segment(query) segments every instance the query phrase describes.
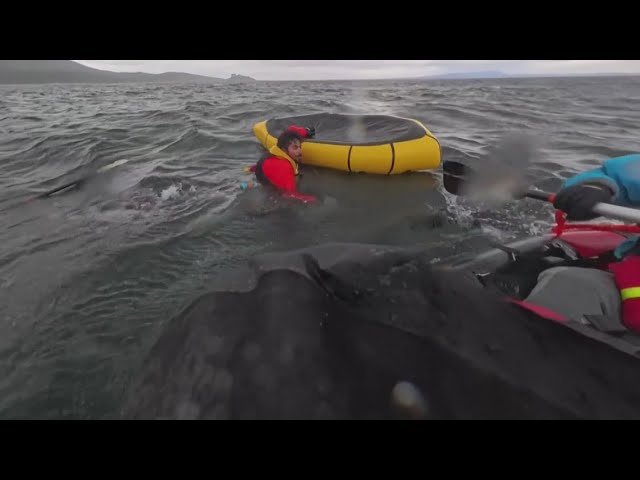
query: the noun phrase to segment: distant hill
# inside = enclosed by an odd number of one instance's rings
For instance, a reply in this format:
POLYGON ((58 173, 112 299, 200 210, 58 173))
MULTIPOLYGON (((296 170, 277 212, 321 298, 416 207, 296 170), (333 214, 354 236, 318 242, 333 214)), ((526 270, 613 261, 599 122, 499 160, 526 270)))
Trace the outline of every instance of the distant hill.
POLYGON ((58 83, 127 83, 142 82, 165 83, 193 82, 198 83, 220 83, 230 81, 220 78, 197 75, 179 72, 171 72, 158 74, 113 72, 91 68, 69 60, 0 60, 0 84, 35 84, 58 83))
POLYGON ((476 72, 471 72, 453 73, 437 75, 427 76, 421 78, 436 79, 463 79, 486 78, 500 78, 509 76, 503 72, 499 71, 478 71, 476 72))

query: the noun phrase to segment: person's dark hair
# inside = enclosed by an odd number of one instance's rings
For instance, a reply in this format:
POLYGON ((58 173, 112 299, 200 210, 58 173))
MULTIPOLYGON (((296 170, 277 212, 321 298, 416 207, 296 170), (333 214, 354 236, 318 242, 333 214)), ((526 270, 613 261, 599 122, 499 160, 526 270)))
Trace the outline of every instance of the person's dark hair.
POLYGON ((286 130, 278 136, 277 145, 282 150, 286 151, 287 149, 294 140, 299 140, 302 144, 303 137, 296 132, 292 130, 286 130))

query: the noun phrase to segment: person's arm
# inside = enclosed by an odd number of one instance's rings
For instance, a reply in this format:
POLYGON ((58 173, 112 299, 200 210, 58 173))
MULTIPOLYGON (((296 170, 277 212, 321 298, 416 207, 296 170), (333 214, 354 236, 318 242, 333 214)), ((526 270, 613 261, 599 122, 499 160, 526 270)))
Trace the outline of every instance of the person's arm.
POLYGON ((618 184, 615 179, 609 176, 606 172, 603 166, 586 171, 568 178, 563 183, 561 190, 572 188, 589 186, 593 186, 606 189, 611 192, 611 196, 617 195, 620 189, 618 184))
POLYGON ((601 167, 592 169, 569 178, 563 184, 561 189, 555 197, 554 206, 567 213, 568 220, 588 220, 599 216, 591 211, 595 204, 605 202, 626 206, 640 206, 640 154, 611 158, 604 162, 601 167))
POLYGON ((608 188, 612 193, 611 202, 625 206, 636 206, 640 205, 640 154, 631 154, 612 158, 605 161, 601 167, 592 169, 569 178, 563 183, 563 189, 580 185, 594 185, 608 188))
POLYGON ((310 127, 308 128, 294 125, 290 125, 287 129, 287 130, 291 130, 297 132, 301 137, 306 139, 313 138, 315 135, 315 129, 314 127, 310 127))
POLYGON ((302 201, 306 203, 309 202, 315 202, 317 199, 314 195, 306 194, 301 193, 296 191, 297 192, 290 192, 284 193, 284 196, 290 198, 294 198, 294 199, 302 201))

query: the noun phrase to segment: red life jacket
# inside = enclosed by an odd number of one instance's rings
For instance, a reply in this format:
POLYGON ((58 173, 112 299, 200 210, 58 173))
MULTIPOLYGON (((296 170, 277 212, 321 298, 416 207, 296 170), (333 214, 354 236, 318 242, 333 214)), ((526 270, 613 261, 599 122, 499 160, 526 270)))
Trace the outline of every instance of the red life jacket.
POLYGON ((622 261, 609 264, 609 270, 613 273, 615 281, 620 291, 622 302, 622 323, 628 328, 640 333, 640 255, 628 255, 622 261))

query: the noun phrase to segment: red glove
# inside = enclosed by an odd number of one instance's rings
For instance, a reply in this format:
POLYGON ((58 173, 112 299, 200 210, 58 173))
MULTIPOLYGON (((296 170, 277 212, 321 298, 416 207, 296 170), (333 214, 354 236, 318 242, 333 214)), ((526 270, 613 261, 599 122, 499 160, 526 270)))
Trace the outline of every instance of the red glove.
POLYGON ((313 127, 309 128, 302 127, 293 125, 292 125, 287 128, 287 130, 295 131, 303 138, 312 138, 315 134, 315 130, 313 127))
POLYGON ((613 263, 609 265, 610 271, 614 274, 615 282, 620 290, 622 301, 622 323, 628 328, 640 333, 640 256, 636 255, 629 255, 619 262, 613 263))

